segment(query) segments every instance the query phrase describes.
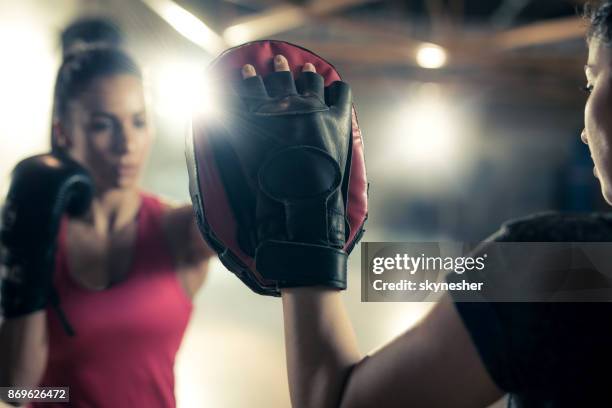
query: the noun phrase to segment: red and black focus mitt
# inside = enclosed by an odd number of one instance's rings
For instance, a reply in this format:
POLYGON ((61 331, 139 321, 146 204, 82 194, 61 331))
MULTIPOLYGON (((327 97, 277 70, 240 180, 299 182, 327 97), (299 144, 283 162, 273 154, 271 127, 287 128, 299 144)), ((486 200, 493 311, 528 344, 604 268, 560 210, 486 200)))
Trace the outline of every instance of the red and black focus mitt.
POLYGON ((214 114, 194 118, 192 135, 187 142, 187 159, 190 176, 190 192, 201 232, 226 267, 257 293, 278 296, 282 287, 325 286, 340 289, 346 289, 348 255, 361 236, 367 215, 367 187, 362 139, 352 102, 350 87, 341 80, 333 66, 312 52, 285 42, 265 40, 249 43, 226 51, 214 61, 208 71, 209 79, 218 89, 214 114), (293 72, 273 72, 273 57, 280 54, 286 57, 293 72), (246 63, 254 65, 258 76, 242 80, 241 68, 246 63), (315 66, 317 73, 300 71, 308 61, 315 66))

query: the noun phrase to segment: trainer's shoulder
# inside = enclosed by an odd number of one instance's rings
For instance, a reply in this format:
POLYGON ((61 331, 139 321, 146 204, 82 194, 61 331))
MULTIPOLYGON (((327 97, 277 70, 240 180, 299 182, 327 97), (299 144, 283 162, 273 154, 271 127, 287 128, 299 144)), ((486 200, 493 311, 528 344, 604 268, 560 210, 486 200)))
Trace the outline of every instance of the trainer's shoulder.
POLYGON ((493 236, 493 240, 504 242, 590 242, 612 241, 612 213, 597 212, 585 213, 567 213, 551 211, 547 211, 519 218, 513 219, 503 223, 499 231, 493 236))

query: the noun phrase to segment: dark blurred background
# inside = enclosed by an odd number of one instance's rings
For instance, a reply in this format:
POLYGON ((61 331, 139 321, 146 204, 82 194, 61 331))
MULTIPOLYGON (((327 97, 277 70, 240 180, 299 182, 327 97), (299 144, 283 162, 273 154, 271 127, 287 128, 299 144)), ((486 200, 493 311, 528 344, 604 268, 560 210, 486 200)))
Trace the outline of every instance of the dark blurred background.
MULTIPOLYGON (((370 189, 370 216, 364 241, 478 241, 495 231, 504 220, 546 210, 579 211, 606 210, 587 149, 578 138, 583 125, 585 42, 585 25, 579 16, 583 1, 547 0, 419 0, 408 1, 342 0, 285 1, 277 0, 53 0, 0 0, 0 141, 0 190, 5 191, 10 169, 20 158, 48 148, 52 89, 55 72, 60 62, 59 34, 66 25, 78 18, 95 16, 112 19, 125 33, 128 48, 145 67, 151 109, 157 129, 157 140, 143 181, 145 188, 180 201, 189 200, 183 150, 190 109, 215 102, 207 99, 208 84, 204 75, 205 67, 223 48, 259 38, 276 38, 300 44, 332 62, 352 88, 365 142, 370 189)), ((242 407, 288 407, 279 301, 253 296, 218 264, 197 300, 198 308, 177 365, 177 393, 181 406, 242 407)), ((430 304, 360 304, 359 299, 359 250, 351 260, 351 286, 346 298, 364 351, 370 350, 419 320, 430 304)))

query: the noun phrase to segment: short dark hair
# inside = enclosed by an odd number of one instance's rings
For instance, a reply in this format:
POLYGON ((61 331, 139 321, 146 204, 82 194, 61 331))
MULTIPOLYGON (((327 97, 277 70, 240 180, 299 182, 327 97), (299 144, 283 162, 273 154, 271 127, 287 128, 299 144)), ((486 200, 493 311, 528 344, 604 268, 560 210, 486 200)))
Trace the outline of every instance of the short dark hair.
POLYGON ((585 6, 584 16, 589 25, 587 32, 587 42, 594 38, 595 38, 607 45, 612 45, 612 1, 608 0, 596 2, 588 2, 585 6))

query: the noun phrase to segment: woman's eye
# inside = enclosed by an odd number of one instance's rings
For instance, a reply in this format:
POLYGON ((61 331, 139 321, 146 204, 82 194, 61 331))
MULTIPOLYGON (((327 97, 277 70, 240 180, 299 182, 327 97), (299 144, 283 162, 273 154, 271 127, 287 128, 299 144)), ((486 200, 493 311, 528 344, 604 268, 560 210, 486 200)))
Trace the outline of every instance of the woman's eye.
POLYGON ((142 128, 146 127, 147 123, 145 119, 143 118, 134 118, 133 123, 133 125, 137 128, 142 128))
POLYGON ((587 84, 581 88, 585 93, 590 94, 592 93, 593 89, 593 85, 589 84, 587 84))
POLYGON ((101 122, 95 122, 91 123, 90 128, 92 131, 96 132, 100 132, 110 130, 112 129, 112 124, 111 124, 107 122, 103 122, 99 121, 101 122))

